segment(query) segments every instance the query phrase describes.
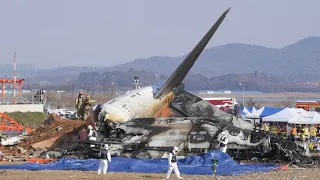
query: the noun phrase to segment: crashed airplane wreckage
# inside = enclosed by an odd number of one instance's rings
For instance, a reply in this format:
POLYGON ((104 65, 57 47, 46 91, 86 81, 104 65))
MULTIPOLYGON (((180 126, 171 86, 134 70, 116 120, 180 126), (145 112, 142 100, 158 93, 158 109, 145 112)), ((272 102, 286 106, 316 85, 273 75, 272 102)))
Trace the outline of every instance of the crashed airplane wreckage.
POLYGON ((219 147, 218 139, 222 131, 226 132, 228 139, 228 153, 232 156, 244 159, 249 159, 261 154, 270 158, 292 161, 295 157, 301 157, 301 149, 292 142, 271 138, 271 145, 272 149, 268 151, 267 145, 270 139, 262 132, 254 130, 254 125, 240 118, 234 114, 230 114, 220 110, 218 108, 204 100, 184 90, 182 82, 197 59, 226 16, 230 9, 227 9, 205 35, 160 89, 153 86, 148 86, 137 89, 115 98, 91 110, 90 117, 87 121, 98 131, 99 135, 96 141, 82 141, 80 142, 91 145, 88 153, 89 157, 93 157, 98 153, 102 144, 108 143, 110 146, 111 155, 131 157, 165 157, 174 146, 178 147, 180 155, 191 155, 203 153, 219 147))

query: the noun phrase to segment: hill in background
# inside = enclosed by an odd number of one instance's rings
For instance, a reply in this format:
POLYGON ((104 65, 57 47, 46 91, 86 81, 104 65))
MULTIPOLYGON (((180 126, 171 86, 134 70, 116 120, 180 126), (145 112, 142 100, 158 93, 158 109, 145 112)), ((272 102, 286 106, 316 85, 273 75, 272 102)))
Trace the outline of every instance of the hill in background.
MULTIPOLYGON (((205 89, 218 90, 224 89, 233 90, 240 90, 239 82, 243 83, 247 90, 253 90, 267 92, 298 91, 320 91, 320 75, 319 71, 320 63, 320 37, 308 37, 295 43, 279 49, 238 43, 228 44, 205 49, 185 80, 186 88, 190 90, 201 90, 205 89)), ((45 88, 73 90, 76 89, 100 89, 105 90, 112 87, 111 83, 114 82, 119 89, 133 89, 133 76, 140 76, 140 81, 142 86, 156 83, 156 82, 165 80, 179 65, 186 55, 178 57, 159 56, 147 58, 137 59, 131 62, 110 67, 63 67, 43 70, 37 69, 34 78, 27 78, 24 87, 28 89, 44 87, 45 88)))
MULTIPOLYGON (((226 74, 235 74, 250 73, 257 71, 264 73, 269 76, 283 77, 291 79, 311 81, 320 79, 320 74, 318 70, 320 66, 320 37, 308 37, 288 46, 278 49, 259 46, 235 43, 205 49, 192 69, 190 73, 198 73, 209 77, 214 76, 218 76, 226 74)), ((132 68, 139 70, 143 70, 156 73, 171 74, 182 61, 186 55, 179 57, 154 57, 138 59, 131 62, 107 68, 108 71, 126 71, 132 68)))

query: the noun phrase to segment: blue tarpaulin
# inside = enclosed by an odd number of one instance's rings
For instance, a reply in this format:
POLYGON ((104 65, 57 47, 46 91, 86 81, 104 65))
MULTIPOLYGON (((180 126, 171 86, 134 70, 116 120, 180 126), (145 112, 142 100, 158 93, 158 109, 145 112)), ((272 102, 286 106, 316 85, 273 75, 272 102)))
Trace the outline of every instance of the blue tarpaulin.
POLYGON ((246 114, 245 117, 246 118, 258 119, 268 116, 272 115, 279 112, 283 110, 284 108, 267 107, 263 107, 258 110, 254 112, 246 114))
POLYGON ((242 113, 242 115, 244 115, 255 112, 259 109, 258 108, 252 107, 247 107, 243 106, 241 107, 242 113))
POLYGON ((284 108, 267 107, 262 107, 264 108, 261 114, 260 113, 260 118, 261 118, 272 115, 279 112, 283 110, 284 108))
POLYGON ((258 109, 252 106, 253 107, 246 107, 249 112, 251 113, 257 111, 258 109))
MULTIPOLYGON (((279 167, 278 165, 272 164, 240 164, 234 161, 228 154, 220 152, 221 151, 214 150, 200 156, 192 156, 182 159, 178 160, 178 165, 179 169, 182 174, 202 174, 212 175, 212 158, 218 159, 217 168, 217 175, 237 175, 256 172, 267 172, 279 167)), ((142 159, 128 158, 114 157, 109 165, 108 171, 115 172, 124 172, 147 173, 166 173, 168 166, 167 159, 160 158, 158 159, 142 159)), ((18 165, 0 165, 0 169, 33 170, 73 170, 94 171, 98 170, 99 160, 95 159, 89 159, 83 160, 77 159, 63 158, 56 162, 45 164, 40 164, 26 163, 18 165)))

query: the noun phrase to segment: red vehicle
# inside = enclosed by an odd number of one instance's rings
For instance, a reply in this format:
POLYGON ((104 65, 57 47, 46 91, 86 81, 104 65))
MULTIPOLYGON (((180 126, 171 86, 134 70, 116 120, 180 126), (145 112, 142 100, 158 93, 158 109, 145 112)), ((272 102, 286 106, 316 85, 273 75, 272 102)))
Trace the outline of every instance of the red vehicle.
POLYGON ((298 101, 296 104, 296 108, 302 108, 307 111, 315 111, 320 112, 320 102, 314 101, 298 101))

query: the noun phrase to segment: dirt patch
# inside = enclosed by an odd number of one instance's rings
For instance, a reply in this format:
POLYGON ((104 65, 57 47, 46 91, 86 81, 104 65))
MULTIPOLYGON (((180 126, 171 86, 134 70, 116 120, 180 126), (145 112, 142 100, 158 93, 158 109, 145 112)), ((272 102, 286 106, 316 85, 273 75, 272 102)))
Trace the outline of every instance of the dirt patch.
MULTIPOLYGON (((61 179, 79 179, 77 180, 86 179, 108 179, 134 180, 151 179, 158 180, 165 179, 166 175, 165 173, 142 174, 143 173, 118 173, 110 172, 106 175, 99 175, 92 171, 40 171, 6 170, 0 170, 0 176, 6 177, 6 180, 25 179, 41 180, 45 178, 46 180, 61 179)), ((214 179, 229 180, 236 180, 240 179, 247 180, 254 180, 258 179, 262 180, 285 179, 307 179, 309 180, 318 179, 320 173, 319 168, 315 169, 292 169, 281 171, 274 171, 266 173, 256 173, 238 176, 218 176, 214 179)), ((212 176, 206 175, 188 175, 182 174, 181 176, 188 180, 213 180, 212 176)), ((170 175, 170 179, 177 179, 174 173, 170 175)))
POLYGON ((53 115, 52 115, 48 118, 52 121, 51 122, 45 125, 43 125, 35 131, 31 133, 29 137, 21 142, 19 145, 21 147, 28 150, 33 149, 31 145, 35 143, 43 141, 54 138, 62 137, 66 134, 72 132, 76 134, 78 133, 74 131, 85 124, 85 122, 76 120, 60 119, 60 117, 53 115))
POLYGON ((61 136, 52 138, 39 142, 35 143, 31 145, 33 149, 34 148, 36 150, 44 150, 49 148, 53 146, 54 142, 58 140, 60 137, 61 136))
POLYGON ((14 146, 8 147, 0 146, 0 150, 5 156, 9 155, 14 156, 18 156, 22 154, 20 153, 18 148, 14 146))

